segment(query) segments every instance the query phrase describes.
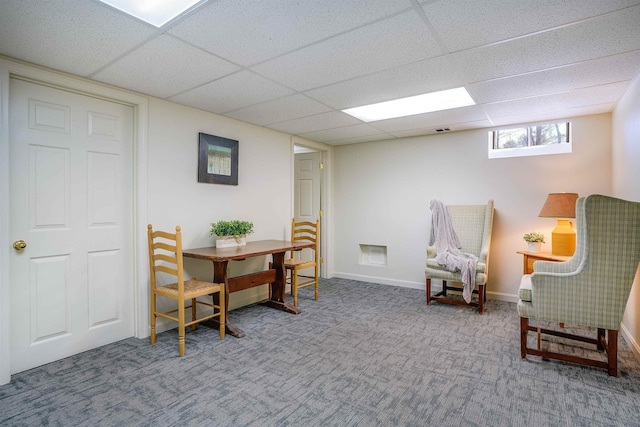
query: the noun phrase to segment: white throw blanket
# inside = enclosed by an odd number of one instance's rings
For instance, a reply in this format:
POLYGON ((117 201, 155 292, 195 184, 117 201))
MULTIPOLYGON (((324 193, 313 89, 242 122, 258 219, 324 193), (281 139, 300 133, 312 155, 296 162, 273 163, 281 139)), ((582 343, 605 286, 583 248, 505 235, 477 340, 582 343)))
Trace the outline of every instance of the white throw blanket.
POLYGON ((463 298, 467 303, 471 302, 472 292, 475 286, 475 282, 478 258, 474 255, 460 251, 461 245, 458 237, 452 225, 450 215, 445 205, 441 202, 433 199, 430 203, 430 208, 432 212, 432 222, 429 243, 430 247, 435 244, 436 250, 436 262, 447 270, 453 272, 460 271, 462 276, 463 290, 463 298))

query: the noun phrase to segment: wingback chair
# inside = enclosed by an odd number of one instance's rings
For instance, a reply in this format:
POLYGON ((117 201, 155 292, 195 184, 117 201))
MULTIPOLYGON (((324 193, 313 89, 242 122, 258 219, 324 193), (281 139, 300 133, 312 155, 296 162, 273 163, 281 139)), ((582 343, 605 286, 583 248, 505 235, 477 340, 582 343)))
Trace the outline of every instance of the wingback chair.
POLYGON ((489 200, 486 205, 455 205, 447 206, 450 215, 453 228, 458 236, 461 246, 461 251, 475 255, 478 259, 475 282, 478 289, 472 292, 478 295, 478 301, 467 303, 463 300, 449 298, 447 294, 448 290, 460 291, 460 288, 448 286, 447 282, 462 282, 462 273, 445 270, 435 259, 437 254, 435 246, 428 246, 425 274, 426 278, 426 302, 428 306, 433 301, 477 307, 479 314, 483 314, 484 304, 486 297, 486 288, 494 208, 493 200, 489 200), (431 295, 431 279, 442 279, 442 290, 435 295, 431 295))
POLYGON ((528 354, 607 369, 609 375, 617 377, 617 354, 618 332, 640 259, 640 203, 599 195, 592 195, 578 199, 576 206, 577 247, 574 256, 566 262, 559 263, 543 261, 535 261, 532 275, 524 275, 521 281, 517 309, 520 316, 521 356, 524 360, 528 354), (546 334, 593 344, 607 352, 607 362, 540 349, 540 334, 546 334), (555 322, 569 326, 591 327, 597 330, 595 338, 532 326, 530 320, 555 322), (538 332, 538 349, 530 348, 526 345, 529 331, 538 332))

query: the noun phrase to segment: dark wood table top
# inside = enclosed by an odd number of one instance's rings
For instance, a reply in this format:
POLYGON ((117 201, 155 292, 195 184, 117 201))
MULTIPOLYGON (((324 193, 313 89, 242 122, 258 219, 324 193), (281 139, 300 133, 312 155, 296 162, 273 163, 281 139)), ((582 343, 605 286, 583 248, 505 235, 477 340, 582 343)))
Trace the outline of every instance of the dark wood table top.
POLYGON ((215 261, 242 260, 251 257, 302 249, 307 248, 312 248, 316 245, 311 242, 297 242, 274 240, 264 240, 260 241, 247 242, 246 245, 226 248, 207 247, 183 250, 183 256, 193 258, 215 261))

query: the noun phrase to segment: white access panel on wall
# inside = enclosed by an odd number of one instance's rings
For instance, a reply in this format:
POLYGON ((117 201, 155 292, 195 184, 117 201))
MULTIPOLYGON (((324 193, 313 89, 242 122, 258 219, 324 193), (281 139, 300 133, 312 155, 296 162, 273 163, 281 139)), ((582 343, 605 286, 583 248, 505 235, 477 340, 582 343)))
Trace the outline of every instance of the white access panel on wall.
POLYGON ((133 107, 16 79, 11 79, 9 107, 10 121, 10 234, 13 242, 24 241, 26 245, 22 250, 19 243, 10 255, 11 327, 11 372, 15 373, 125 338, 133 335, 133 107))

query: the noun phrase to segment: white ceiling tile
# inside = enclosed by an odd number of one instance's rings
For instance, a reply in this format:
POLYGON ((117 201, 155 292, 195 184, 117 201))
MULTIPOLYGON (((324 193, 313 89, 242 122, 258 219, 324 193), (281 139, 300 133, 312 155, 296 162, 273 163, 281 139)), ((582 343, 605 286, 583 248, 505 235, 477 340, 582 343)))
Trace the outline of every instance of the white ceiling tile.
POLYGON ((446 46, 453 52, 499 41, 555 27, 639 4, 639 0, 614 0, 600 1, 566 0, 450 0, 432 2, 423 5, 423 9, 439 36, 443 39, 446 46))
POLYGON ((226 116, 260 125, 264 125, 307 116, 329 111, 330 108, 301 94, 296 94, 230 112, 225 114, 226 116))
POLYGON ((417 61, 438 55, 439 48, 434 39, 429 36, 424 23, 415 12, 411 11, 355 30, 310 46, 259 65, 253 68, 255 71, 298 90, 305 90, 417 61))
POLYGON ((156 28, 96 3, 85 1, 75 1, 61 2, 33 0, 3 0, 0 5, 0 50, 2 54, 73 74, 87 76, 108 63, 122 53, 136 46, 154 33, 156 28))
POLYGON ((341 127, 361 123, 361 121, 347 114, 340 111, 329 112, 281 122, 268 125, 269 128, 292 134, 298 134, 312 132, 320 130, 341 127))
POLYGON ((478 103, 487 103, 533 96, 563 91, 631 80, 635 75, 640 66, 640 49, 629 53, 611 56, 591 61, 516 76, 470 84, 466 88, 478 103))
POLYGON ((592 20, 523 38, 452 54, 451 58, 455 66, 464 71, 469 82, 474 82, 534 71, 631 51, 640 49, 640 6, 619 12, 615 12, 592 20))
POLYGON ((464 82, 446 57, 438 57, 386 70, 373 74, 334 84, 305 92, 310 96, 334 108, 343 109, 405 97, 461 86, 464 82))
POLYGON ((171 98, 172 101, 220 114, 263 102, 270 99, 292 94, 293 91, 249 71, 243 70, 210 83, 196 88, 171 98))
POLYGON ((381 134, 381 131, 366 124, 359 124, 355 125, 347 126, 339 128, 330 129, 313 132, 302 134, 300 136, 321 142, 346 139, 347 138, 362 137, 381 134))
POLYGON ((172 28, 169 32, 206 50, 243 65, 254 64, 381 18, 412 6, 409 0, 319 0, 302 2, 298 0, 281 0, 275 1, 253 0, 221 0, 214 2, 191 17, 172 28))
POLYGON ((168 36, 161 36, 147 43, 98 73, 94 76, 96 80, 149 94, 160 98, 164 98, 230 73, 238 69, 238 66, 207 53, 168 36))
POLYGON ((447 123, 449 124, 482 120, 487 119, 481 107, 477 106, 469 106, 465 107, 452 109, 410 116, 378 121, 369 123, 375 128, 385 132, 396 132, 404 130, 418 129, 422 129, 431 127, 435 128, 447 123))
POLYGON ((486 104, 483 107, 487 114, 492 120, 501 117, 515 116, 525 114, 542 113, 557 110, 562 110, 593 105, 606 104, 614 103, 624 92, 628 86, 628 82, 623 82, 582 89, 515 100, 486 104))
POLYGON ((494 127, 511 125, 526 124, 545 121, 567 119, 573 117, 607 113, 613 109, 613 103, 604 103, 606 104, 601 104, 584 107, 580 107, 556 110, 537 113, 529 113, 521 115, 497 118, 493 120, 494 127))

